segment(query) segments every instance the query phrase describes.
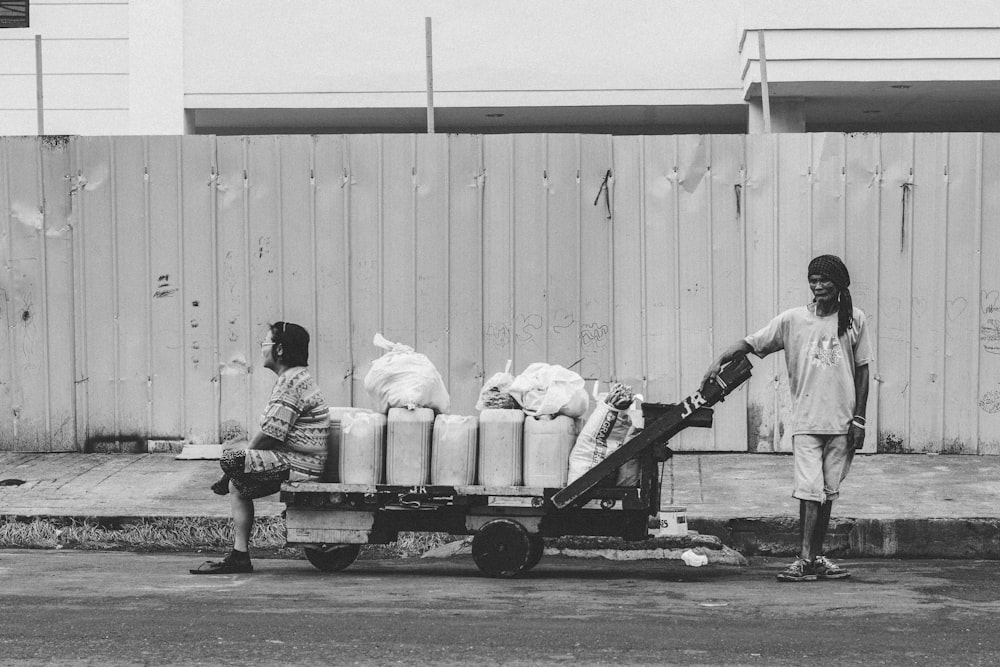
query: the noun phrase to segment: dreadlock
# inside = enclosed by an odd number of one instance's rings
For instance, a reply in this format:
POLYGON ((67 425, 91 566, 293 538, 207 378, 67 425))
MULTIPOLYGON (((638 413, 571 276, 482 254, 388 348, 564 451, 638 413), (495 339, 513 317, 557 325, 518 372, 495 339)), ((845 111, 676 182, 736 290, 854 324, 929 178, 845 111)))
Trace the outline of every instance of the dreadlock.
POLYGON ((849 288, 850 282, 849 272, 841 259, 833 255, 822 255, 813 259, 809 264, 807 275, 819 274, 831 280, 837 287, 839 291, 838 324, 838 336, 842 335, 853 326, 853 303, 849 288))

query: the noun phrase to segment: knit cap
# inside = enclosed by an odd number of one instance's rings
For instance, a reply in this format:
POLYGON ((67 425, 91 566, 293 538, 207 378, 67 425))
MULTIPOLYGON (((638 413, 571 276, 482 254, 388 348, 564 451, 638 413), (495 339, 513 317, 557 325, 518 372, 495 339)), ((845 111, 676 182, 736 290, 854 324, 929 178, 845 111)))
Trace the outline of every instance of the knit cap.
POLYGON ((838 319, 838 335, 842 335, 853 326, 853 303, 851 294, 848 288, 850 284, 850 275, 843 261, 835 255, 819 255, 809 263, 807 277, 818 274, 832 281, 839 290, 838 319))
POLYGON ((820 255, 815 258, 809 263, 807 275, 811 275, 818 274, 826 277, 841 289, 846 288, 850 286, 850 276, 848 270, 842 260, 838 257, 834 255, 820 255))

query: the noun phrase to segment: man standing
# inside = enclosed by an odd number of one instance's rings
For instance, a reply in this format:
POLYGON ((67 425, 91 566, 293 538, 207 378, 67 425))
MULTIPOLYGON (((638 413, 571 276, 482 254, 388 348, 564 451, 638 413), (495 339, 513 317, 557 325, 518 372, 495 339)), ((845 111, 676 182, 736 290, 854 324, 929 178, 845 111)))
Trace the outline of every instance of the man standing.
POLYGON ((850 276, 844 263, 835 255, 821 255, 810 261, 807 274, 814 301, 808 305, 783 311, 762 329, 730 346, 709 368, 704 379, 717 377, 722 366, 751 352, 762 358, 773 352, 784 350, 793 404, 791 430, 793 445, 795 476, 793 496, 800 501, 801 555, 777 577, 781 581, 791 582, 847 578, 850 574, 823 554, 823 544, 830 518, 833 501, 839 496, 839 484, 847 476, 855 451, 864 445, 866 407, 869 388, 869 365, 873 360, 864 314, 853 306, 849 290, 850 276))

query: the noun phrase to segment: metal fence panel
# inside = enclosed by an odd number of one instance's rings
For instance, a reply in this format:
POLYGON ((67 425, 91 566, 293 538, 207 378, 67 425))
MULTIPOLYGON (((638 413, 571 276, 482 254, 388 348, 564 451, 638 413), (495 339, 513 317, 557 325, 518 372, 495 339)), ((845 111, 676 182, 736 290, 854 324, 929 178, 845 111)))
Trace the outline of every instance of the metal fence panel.
MULTIPOLYGON (((15 450, 140 448, 152 437, 214 442, 252 431, 273 380, 260 366, 259 342, 271 321, 300 321, 312 334, 311 364, 331 405, 372 406, 362 381, 378 351, 371 343, 376 331, 428 354, 449 385, 454 413, 472 413, 482 381, 512 361, 514 373, 539 360, 573 367, 590 382, 624 381, 653 401, 672 401, 696 386, 712 356, 783 309, 809 301, 805 265, 816 253, 840 253, 852 271, 854 302, 866 312, 876 348, 867 450, 1000 454, 1000 235, 1000 136, 983 134, 633 136, 541 135, 421 135, 3 138, 0 142, 0 220, 5 352, 0 359, 0 448, 15 450)), ((751 382, 718 411, 715 428, 682 434, 674 444, 682 450, 787 451, 790 400, 781 355, 757 361, 751 382)))
POLYGON ((980 281, 978 294, 969 295, 977 326, 976 352, 978 357, 978 405, 977 418, 979 454, 1000 455, 1000 263, 995 259, 1000 244, 1000 186, 1000 135, 983 135, 980 164, 979 189, 980 248, 978 258, 980 281))

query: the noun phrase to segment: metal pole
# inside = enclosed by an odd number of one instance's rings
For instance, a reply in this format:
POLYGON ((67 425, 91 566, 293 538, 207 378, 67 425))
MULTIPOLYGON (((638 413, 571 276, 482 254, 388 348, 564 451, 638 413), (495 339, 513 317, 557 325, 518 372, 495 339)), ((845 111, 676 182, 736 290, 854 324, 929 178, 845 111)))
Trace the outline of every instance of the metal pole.
POLYGON ((771 133, 771 120, 769 100, 769 92, 767 76, 765 48, 765 38, 763 30, 757 30, 758 42, 762 100, 765 133, 771 133))
POLYGON ((434 126, 433 80, 432 41, 432 21, 431 17, 425 17, 425 30, 426 64, 427 96, 427 132, 432 135, 435 131, 434 126))
POLYGON ((43 93, 42 70, 42 48, 41 35, 35 34, 36 84, 37 131, 38 135, 44 135, 44 112, 43 93))

